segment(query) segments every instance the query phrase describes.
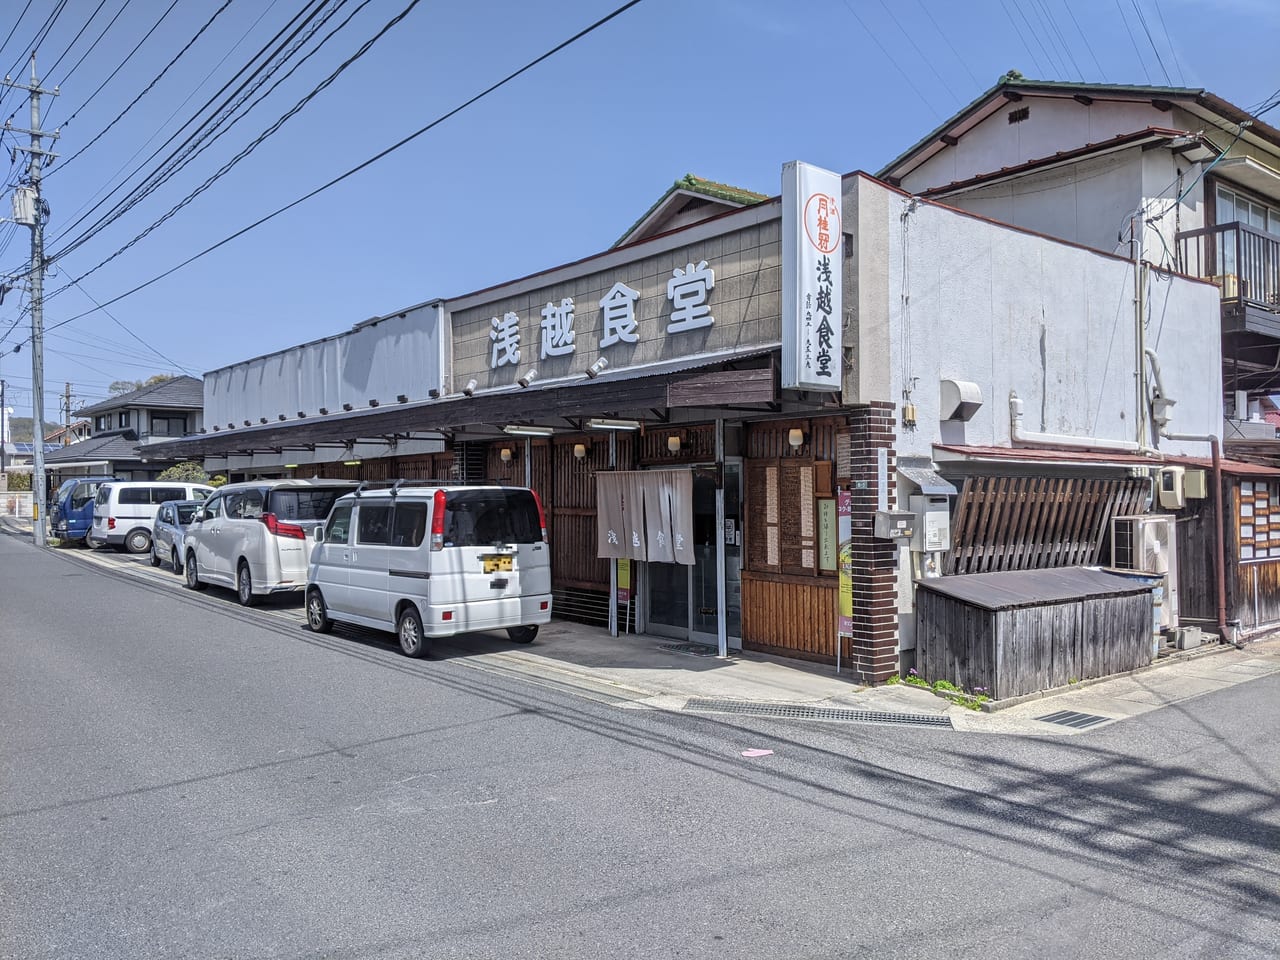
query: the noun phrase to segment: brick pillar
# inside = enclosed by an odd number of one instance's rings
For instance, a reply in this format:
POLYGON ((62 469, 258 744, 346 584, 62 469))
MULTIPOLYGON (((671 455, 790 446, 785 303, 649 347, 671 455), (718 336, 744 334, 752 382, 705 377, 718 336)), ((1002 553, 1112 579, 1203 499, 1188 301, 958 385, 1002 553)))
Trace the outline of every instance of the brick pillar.
POLYGON ((853 573, 853 635, 847 651, 847 663, 863 683, 881 683, 898 670, 897 546, 895 542, 874 538, 874 518, 878 505, 877 474, 878 450, 886 449, 888 460, 888 503, 891 510, 896 503, 895 407, 890 402, 877 402, 852 408, 849 416, 852 490, 851 505, 853 573))

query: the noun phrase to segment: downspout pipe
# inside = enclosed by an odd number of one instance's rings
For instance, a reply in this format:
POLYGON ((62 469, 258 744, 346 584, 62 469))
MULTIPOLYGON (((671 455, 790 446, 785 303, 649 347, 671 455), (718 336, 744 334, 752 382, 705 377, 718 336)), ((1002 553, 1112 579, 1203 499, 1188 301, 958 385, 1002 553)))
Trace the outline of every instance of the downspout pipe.
MULTIPOLYGON (((1217 619, 1221 642, 1228 642, 1225 567, 1225 522, 1223 503, 1223 473, 1221 463, 1221 445, 1217 435, 1198 435, 1163 432, 1162 436, 1170 441, 1209 442, 1211 446, 1215 513, 1216 517, 1214 562, 1217 600, 1217 619)), ((1237 648, 1244 646, 1237 640, 1237 648)))
POLYGON ((1135 441, 1127 441, 1097 438, 1084 438, 1072 436, 1028 432, 1023 429, 1023 401, 1011 390, 1009 400, 1011 439, 1013 443, 1026 446, 1071 447, 1083 449, 1117 450, 1135 453, 1140 452, 1140 444, 1135 441))

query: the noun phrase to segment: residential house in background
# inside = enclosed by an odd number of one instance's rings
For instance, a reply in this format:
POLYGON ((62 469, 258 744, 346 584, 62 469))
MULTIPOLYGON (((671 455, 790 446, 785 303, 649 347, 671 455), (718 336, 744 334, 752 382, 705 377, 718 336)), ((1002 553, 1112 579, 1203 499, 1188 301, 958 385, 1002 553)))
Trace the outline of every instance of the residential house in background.
POLYGON ((182 437, 203 428, 203 383, 199 378, 178 376, 112 397, 76 411, 74 415, 90 422, 89 434, 85 439, 56 449, 44 458, 49 474, 49 489, 55 489, 62 480, 74 476, 111 474, 126 479, 140 480, 151 479, 172 464, 174 460, 147 456, 147 445, 182 437))
POLYGON ((1280 380, 1280 130, 1204 89, 1033 81, 1012 72, 883 168, 878 176, 910 193, 1100 250, 1146 260, 1172 271, 1212 280, 1220 289, 1224 395, 1232 420, 1249 421, 1248 402, 1272 391, 1280 380))

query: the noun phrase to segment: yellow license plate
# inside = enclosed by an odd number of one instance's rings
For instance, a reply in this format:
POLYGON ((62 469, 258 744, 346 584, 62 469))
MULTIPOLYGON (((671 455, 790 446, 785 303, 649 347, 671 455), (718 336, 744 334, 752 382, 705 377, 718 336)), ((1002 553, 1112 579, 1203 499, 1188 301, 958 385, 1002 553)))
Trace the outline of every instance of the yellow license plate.
POLYGON ((513 569, 513 557, 509 555, 482 555, 483 572, 487 574, 495 572, 510 571, 513 569))

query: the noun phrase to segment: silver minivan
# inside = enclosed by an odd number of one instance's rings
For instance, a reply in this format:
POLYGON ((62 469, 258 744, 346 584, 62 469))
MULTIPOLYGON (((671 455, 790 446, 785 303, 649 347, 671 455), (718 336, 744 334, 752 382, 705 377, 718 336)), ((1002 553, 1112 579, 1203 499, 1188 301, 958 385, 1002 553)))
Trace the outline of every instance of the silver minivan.
POLYGON ((302 591, 306 584, 308 565, 316 534, 338 498, 357 487, 353 481, 313 479, 277 479, 228 484, 220 488, 193 517, 184 534, 183 565, 188 588, 199 590, 211 583, 234 588, 239 602, 248 607, 262 596, 302 591))
POLYGON ((539 625, 550 621, 552 604, 550 554, 542 505, 533 491, 518 487, 413 485, 399 480, 392 488, 361 489, 336 501, 313 552, 307 579, 306 610, 309 629, 324 633, 337 621, 396 632, 403 653, 417 658, 426 654, 430 639, 467 632, 505 629, 513 642, 528 643, 536 637, 539 625))

